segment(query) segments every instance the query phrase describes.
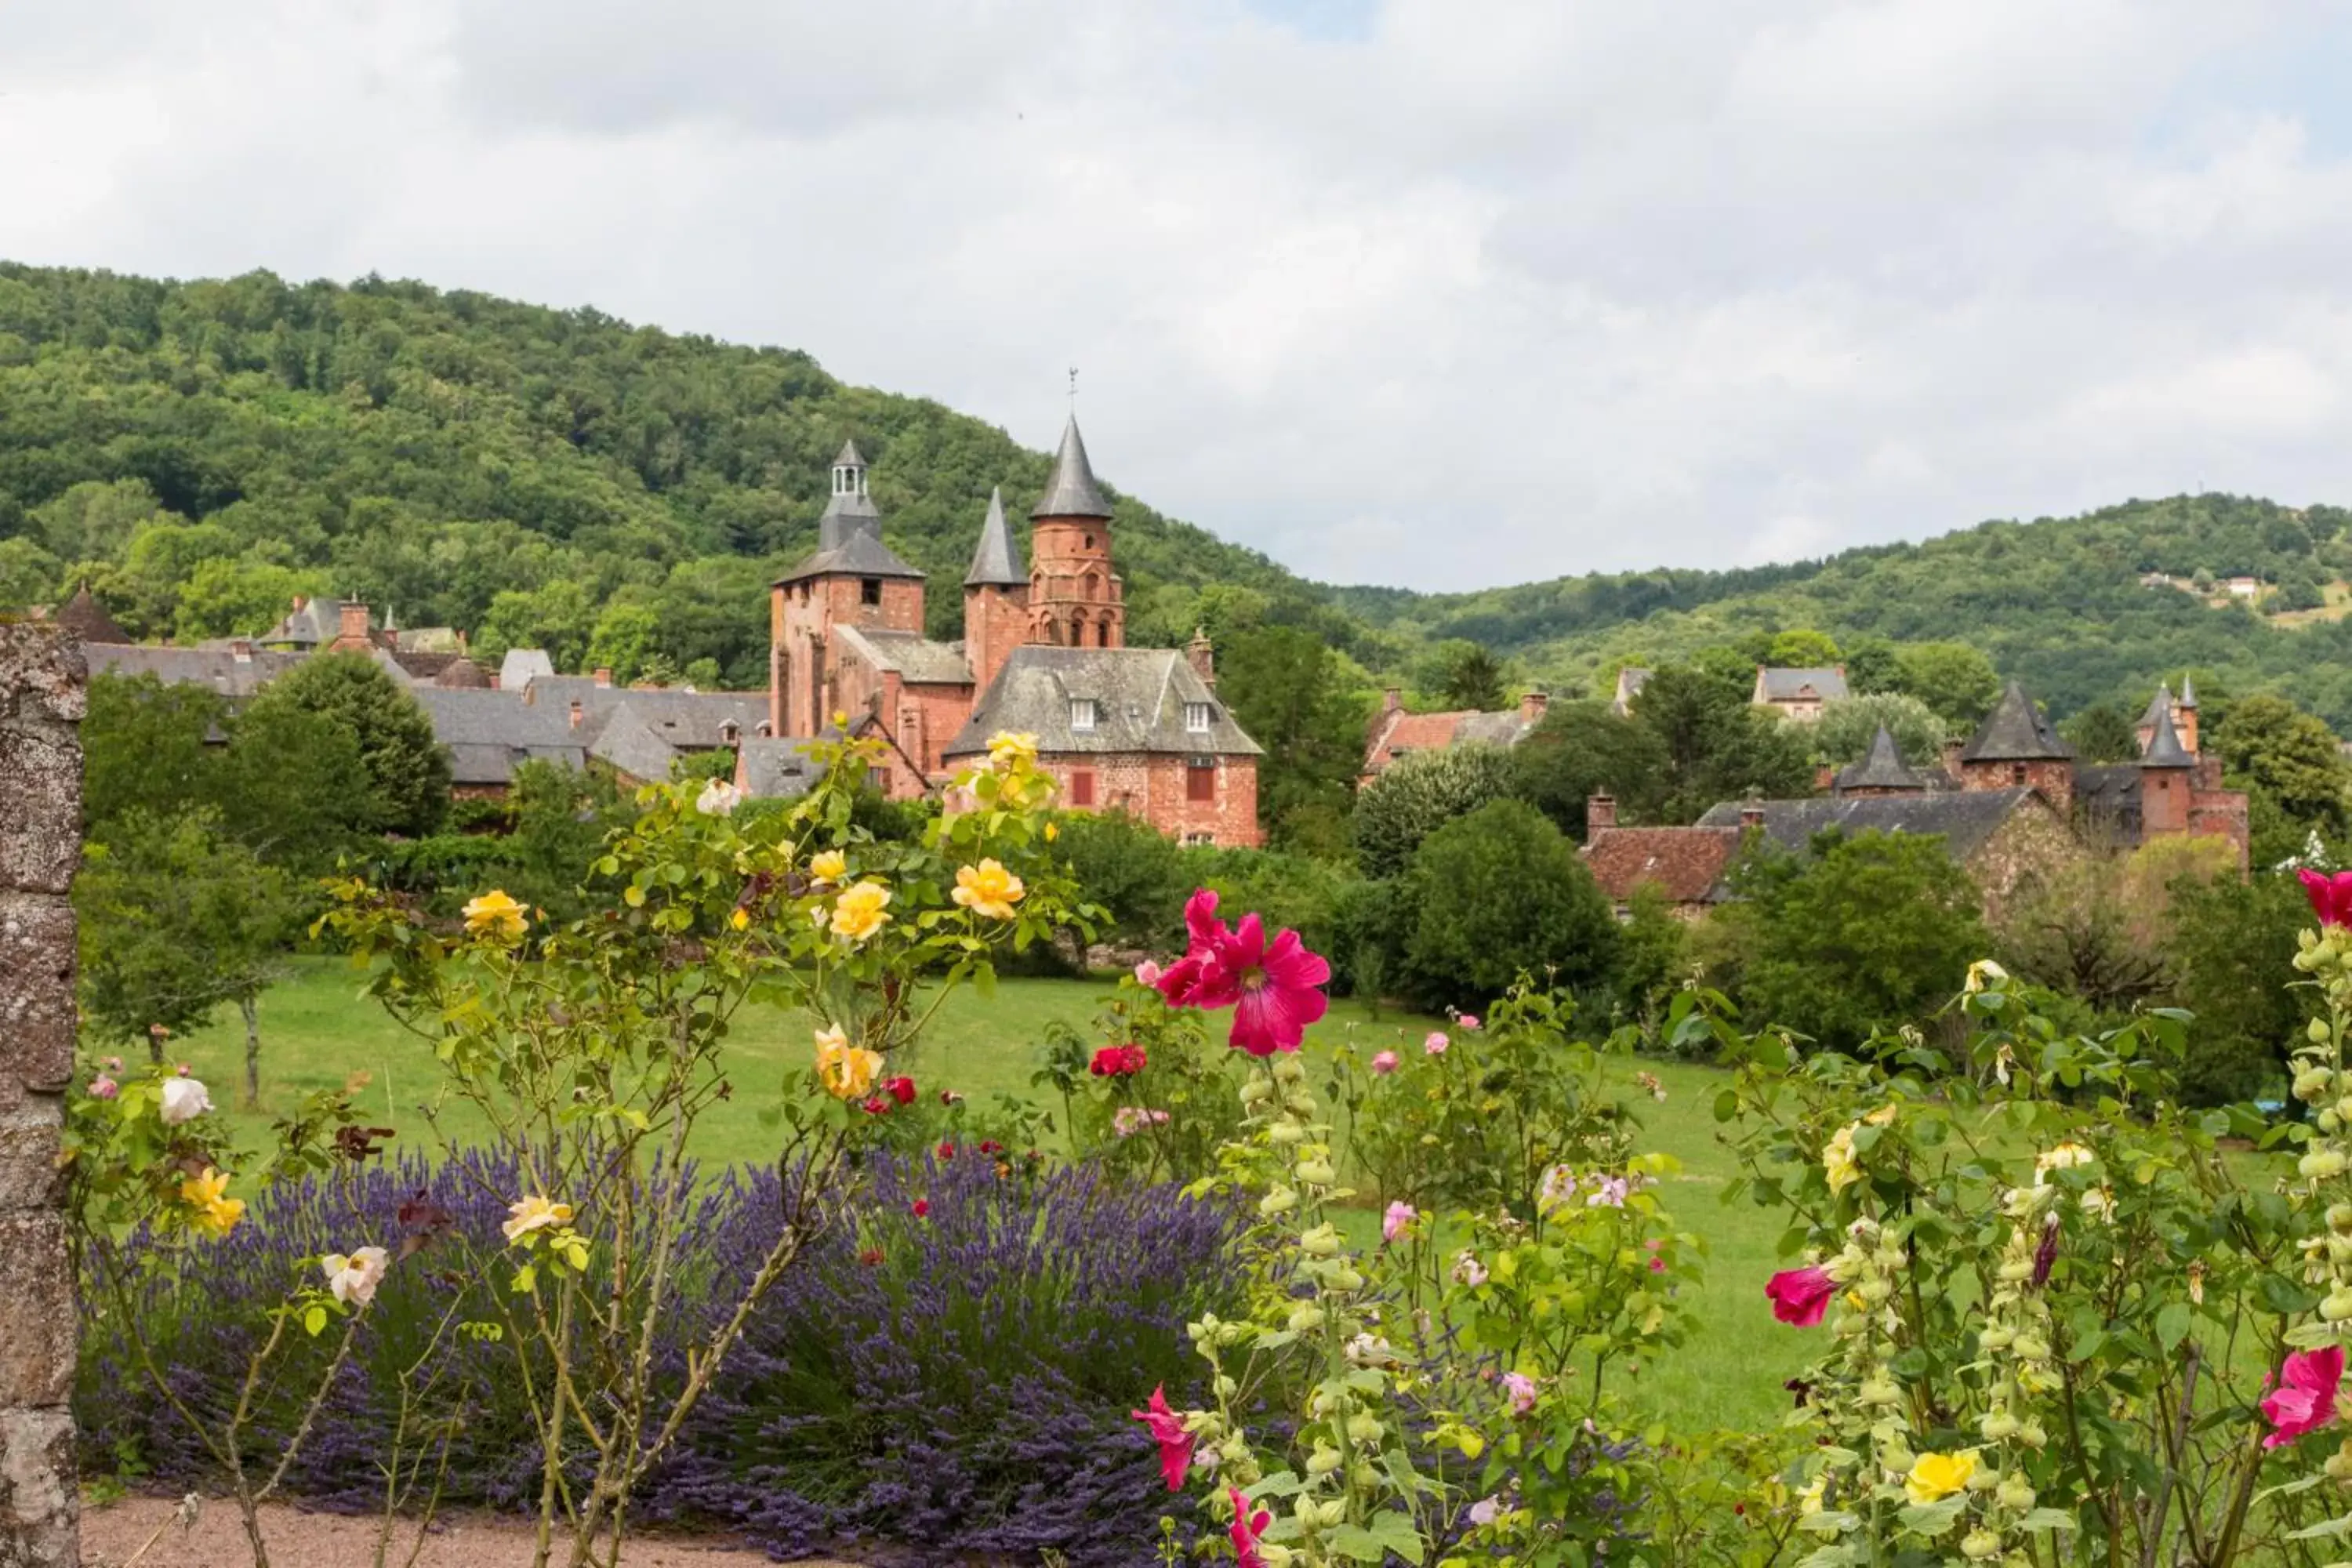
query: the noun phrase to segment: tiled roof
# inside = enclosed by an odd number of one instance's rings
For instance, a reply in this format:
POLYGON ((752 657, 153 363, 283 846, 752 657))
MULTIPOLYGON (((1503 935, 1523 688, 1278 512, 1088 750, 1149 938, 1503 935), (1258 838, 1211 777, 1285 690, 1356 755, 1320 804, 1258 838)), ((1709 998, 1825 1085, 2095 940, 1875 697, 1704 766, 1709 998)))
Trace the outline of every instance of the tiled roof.
POLYGON ((232 699, 249 696, 260 687, 301 662, 304 655, 257 648, 242 658, 226 648, 183 648, 116 644, 88 644, 83 650, 92 675, 106 671, 127 677, 152 675, 168 684, 201 684, 232 699))
POLYGON ((1595 832, 1583 856, 1598 884, 1614 901, 1625 902, 1641 884, 1654 884, 1670 902, 1686 905, 1717 899, 1724 872, 1739 847, 1742 833, 1736 827, 1639 827, 1608 828, 1595 832))
MULTIPOLYGON (((1942 836, 1955 859, 1968 859, 2036 793, 2028 787, 1985 791, 1966 791, 1872 797, 1834 797, 1759 802, 1764 835, 1783 848, 1801 853, 1819 831, 1834 826, 1853 835, 1869 831, 1942 836)), ((1699 820, 1699 827, 1737 828, 1741 821, 1742 802, 1716 804, 1699 820)))
POLYGON ((1257 755, 1262 749, 1244 733, 1182 653, 1174 650, 1078 648, 1030 645, 1015 648, 974 706, 971 718, 943 752, 947 759, 984 752, 989 736, 1000 731, 1035 733, 1041 752, 1068 753, 1146 752, 1257 755), (1092 730, 1074 730, 1072 705, 1076 700, 1092 700, 1097 717, 1092 730), (1186 728, 1187 705, 1207 705, 1211 719, 1206 731, 1186 728))
POLYGON ((2061 740, 2046 717, 2017 682, 2011 681, 1993 710, 1960 752, 1962 762, 2060 760, 2073 757, 2073 750, 2061 740))
POLYGON ((812 740, 757 737, 744 741, 740 753, 740 782, 748 795, 765 798, 795 798, 806 793, 820 779, 821 770, 809 755, 812 740))
POLYGON ((1765 667, 1759 668, 1759 689, 1763 701, 1790 701, 1811 696, 1826 701, 1844 700, 1850 694, 1844 672, 1836 667, 1799 668, 1765 667))
POLYGON ((1379 771, 1394 759, 1416 752, 1445 750, 1457 745, 1475 743, 1508 747, 1517 744, 1534 727, 1517 709, 1488 711, 1467 710, 1429 713, 1412 713, 1398 710, 1388 715, 1375 731, 1366 763, 1367 771, 1379 771))
POLYGON ((530 706, 516 692, 423 685, 410 691, 433 721, 436 737, 450 754, 454 783, 460 784, 502 784, 509 782, 515 765, 527 758, 551 761, 575 769, 583 765, 586 753, 585 739, 570 726, 568 711, 530 706))
POLYGON ((600 685, 591 678, 551 676, 531 680, 520 696, 528 705, 568 717, 572 701, 583 706, 583 743, 590 743, 624 707, 634 709, 651 732, 679 751, 708 750, 732 743, 728 728, 732 725, 734 740, 753 735, 769 716, 766 693, 696 692, 678 689, 643 689, 600 685))
POLYGON ((1380 750, 1391 756, 1423 751, 1451 748, 1463 721, 1475 716, 1475 710, 1454 710, 1432 713, 1398 712, 1389 724, 1380 742, 1380 750))
POLYGON ((877 670, 897 670, 908 684, 969 685, 973 678, 961 643, 937 643, 914 633, 835 625, 835 635, 877 670))
POLYGON ((656 731, 635 706, 625 704, 610 714, 589 745, 588 754, 631 778, 646 784, 669 779, 672 764, 681 752, 656 731))

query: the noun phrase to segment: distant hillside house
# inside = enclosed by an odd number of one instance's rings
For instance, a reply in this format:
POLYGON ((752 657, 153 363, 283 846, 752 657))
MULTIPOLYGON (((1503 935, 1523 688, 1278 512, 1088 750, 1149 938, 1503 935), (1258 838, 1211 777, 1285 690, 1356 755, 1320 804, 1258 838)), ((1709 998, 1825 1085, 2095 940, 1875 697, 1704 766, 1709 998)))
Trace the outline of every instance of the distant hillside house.
POLYGON ((1461 745, 1482 744, 1506 748, 1517 745, 1540 722, 1548 710, 1548 694, 1539 690, 1527 692, 1515 709, 1488 711, 1470 710, 1413 714, 1403 708, 1401 689, 1392 687, 1384 693, 1382 705, 1370 722, 1359 784, 1369 784, 1400 758, 1418 752, 1448 750, 1461 745))
POLYGON ((1630 715, 1633 703, 1645 685, 1652 673, 1650 668, 1627 666, 1618 671, 1610 711, 1622 718, 1630 715))
MULTIPOLYGON (((773 585, 769 725, 777 741, 794 742, 846 730, 889 743, 875 782, 895 799, 938 790, 1000 730, 1036 734, 1041 765, 1059 782, 1061 805, 1075 809, 1122 809, 1183 842, 1254 847, 1262 841, 1256 816, 1258 748, 1218 699, 1209 643, 1200 637, 1185 651, 1126 647, 1124 586, 1112 561, 1112 514, 1073 417, 1066 427, 1045 494, 1032 510, 1031 559, 1024 566, 998 492, 992 495, 963 586, 963 638, 941 643, 925 636, 925 578, 883 542, 881 515, 869 496, 866 463, 852 442, 837 456, 816 550, 773 585)), ((757 795, 771 781, 795 793, 806 784, 780 747, 743 760, 738 780, 757 795)))
POLYGON ((1754 705, 1772 708, 1784 718, 1809 722, 1819 719, 1826 703, 1846 699, 1850 695, 1843 665, 1818 668, 1784 668, 1758 665, 1751 700, 1754 705))
POLYGON ((2248 600, 2257 600, 2263 596, 2266 585, 2258 576, 2236 575, 2227 579, 2223 585, 2231 597, 2248 600))

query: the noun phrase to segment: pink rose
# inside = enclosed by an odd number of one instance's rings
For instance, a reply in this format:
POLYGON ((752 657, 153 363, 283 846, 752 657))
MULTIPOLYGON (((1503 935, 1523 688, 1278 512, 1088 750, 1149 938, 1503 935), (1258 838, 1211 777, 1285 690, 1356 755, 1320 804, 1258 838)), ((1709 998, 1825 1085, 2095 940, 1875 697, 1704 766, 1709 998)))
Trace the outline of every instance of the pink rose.
POLYGON ((1475 1015, 1462 1014, 1456 1017, 1457 1026, 1465 1030, 1475 1032, 1481 1028, 1480 1019, 1475 1015))
POLYGON ((1147 958, 1137 964, 1133 972, 1134 979, 1140 984, 1148 987, 1156 985, 1162 973, 1160 965, 1147 958))
POLYGON ((119 1092, 119 1085, 112 1078, 101 1075, 89 1084, 88 1092, 95 1099, 110 1100, 116 1098, 119 1092))
POLYGON ((1512 1414, 1523 1417, 1532 1410, 1536 1402, 1538 1391, 1534 1381, 1517 1371, 1505 1373, 1501 1380, 1508 1397, 1512 1414))
POLYGON ((1370 1067, 1375 1074, 1384 1076, 1393 1072, 1399 1065, 1400 1058, 1395 1051, 1382 1049, 1370 1059, 1370 1067))
POLYGON ((1427 1054, 1433 1056, 1444 1054, 1449 1047, 1450 1039, 1444 1032, 1433 1031, 1424 1039, 1424 1049, 1427 1054))
POLYGON ((1383 1215, 1382 1235, 1384 1244, 1392 1242, 1418 1217, 1417 1211, 1411 1205, 1401 1201, 1395 1201, 1389 1205, 1383 1215))

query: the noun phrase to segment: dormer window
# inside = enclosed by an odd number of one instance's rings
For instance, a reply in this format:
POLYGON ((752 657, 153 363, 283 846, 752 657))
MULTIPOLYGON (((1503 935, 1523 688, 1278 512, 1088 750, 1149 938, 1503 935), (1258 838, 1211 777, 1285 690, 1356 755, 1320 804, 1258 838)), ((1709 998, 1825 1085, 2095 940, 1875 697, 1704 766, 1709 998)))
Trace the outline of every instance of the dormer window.
POLYGON ((1100 705, 1093 699, 1073 699, 1070 703, 1070 728, 1075 732, 1093 732, 1097 728, 1100 705))
POLYGON ((1185 728, 1189 732, 1204 733, 1211 730, 1214 718, 1213 705, 1206 702, 1188 702, 1183 705, 1185 728))

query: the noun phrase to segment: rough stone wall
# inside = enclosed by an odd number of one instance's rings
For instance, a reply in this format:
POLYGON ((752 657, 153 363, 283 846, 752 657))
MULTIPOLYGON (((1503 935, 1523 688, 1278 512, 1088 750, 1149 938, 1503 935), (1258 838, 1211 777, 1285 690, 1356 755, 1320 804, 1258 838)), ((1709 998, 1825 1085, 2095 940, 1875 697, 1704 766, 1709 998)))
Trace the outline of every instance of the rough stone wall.
POLYGON ((1978 887, 1988 921, 1999 921, 2010 900, 2030 876, 2055 874, 2062 868, 2083 858, 2089 853, 2063 819, 2038 800, 2028 799, 1965 863, 1978 887))
POLYGON ((84 710, 87 672, 79 647, 42 625, 0 623, 0 1568, 68 1568, 79 1562, 73 1423, 68 1402, 76 1357, 77 1315, 64 1221, 57 1207, 57 1157, 63 1098, 73 1070, 75 929, 68 891, 80 856, 81 759, 77 727, 84 710))

